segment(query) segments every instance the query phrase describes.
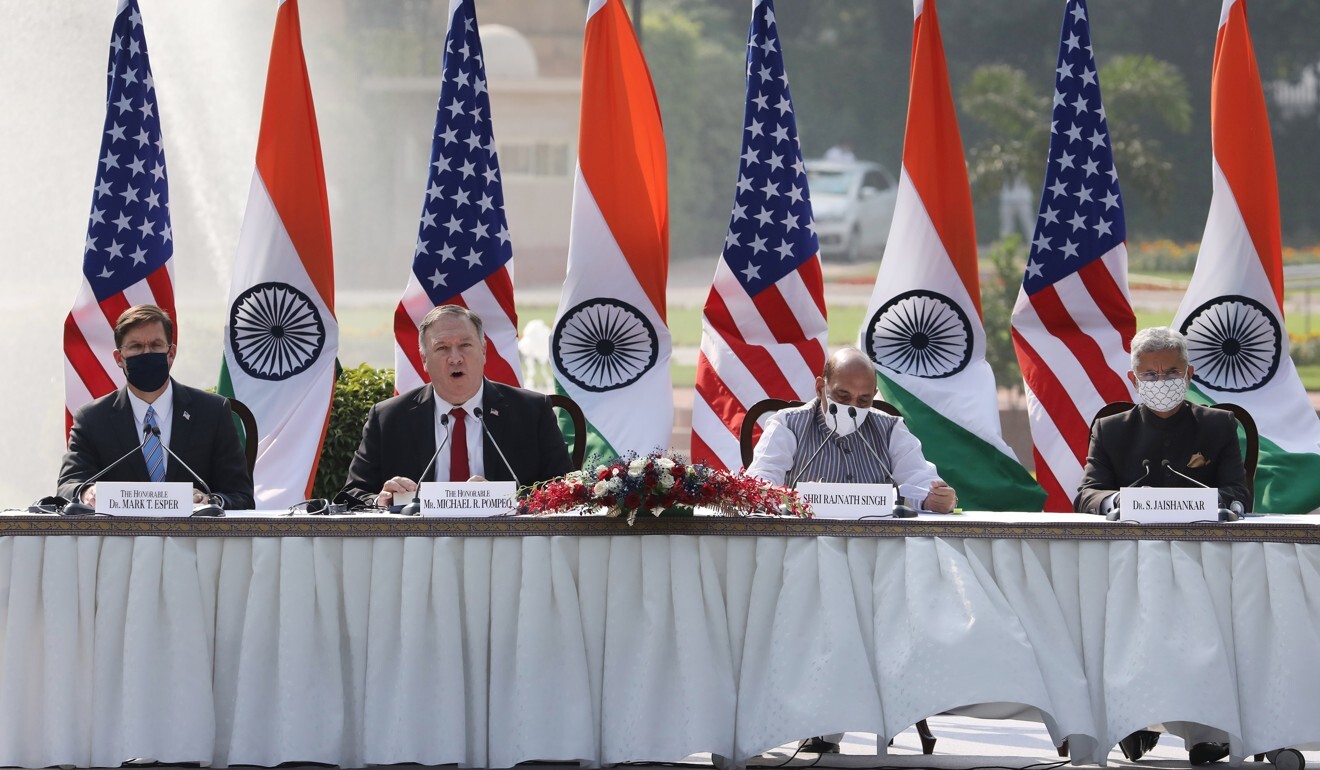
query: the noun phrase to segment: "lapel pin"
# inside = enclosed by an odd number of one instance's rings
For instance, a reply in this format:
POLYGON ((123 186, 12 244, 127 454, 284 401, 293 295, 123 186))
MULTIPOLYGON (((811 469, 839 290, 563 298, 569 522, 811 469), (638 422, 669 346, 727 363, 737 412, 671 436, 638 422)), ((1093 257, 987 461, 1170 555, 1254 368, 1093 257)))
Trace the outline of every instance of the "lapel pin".
POLYGON ((185 420, 190 420, 190 416, 189 412, 185 411, 181 414, 185 420))
POLYGON ((499 413, 497 409, 492 409, 488 411, 491 416, 498 417, 499 413))

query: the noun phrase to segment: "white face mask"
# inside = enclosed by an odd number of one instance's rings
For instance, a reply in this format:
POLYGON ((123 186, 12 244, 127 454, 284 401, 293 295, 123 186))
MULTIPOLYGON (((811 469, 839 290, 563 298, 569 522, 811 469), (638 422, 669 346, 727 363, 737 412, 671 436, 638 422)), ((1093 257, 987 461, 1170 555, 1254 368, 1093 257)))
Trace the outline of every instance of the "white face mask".
POLYGON ((855 409, 855 416, 849 416, 849 406, 838 404, 834 402, 826 396, 822 396, 822 401, 825 411, 825 420, 827 428, 834 430, 836 435, 840 437, 846 436, 856 431, 865 420, 868 410, 860 409, 855 409), (837 410, 835 414, 830 414, 831 406, 837 410))
POLYGON ((1184 401, 1188 388, 1187 378, 1179 378, 1152 382, 1137 380, 1137 389, 1143 403, 1156 412, 1167 412, 1172 410, 1184 401))

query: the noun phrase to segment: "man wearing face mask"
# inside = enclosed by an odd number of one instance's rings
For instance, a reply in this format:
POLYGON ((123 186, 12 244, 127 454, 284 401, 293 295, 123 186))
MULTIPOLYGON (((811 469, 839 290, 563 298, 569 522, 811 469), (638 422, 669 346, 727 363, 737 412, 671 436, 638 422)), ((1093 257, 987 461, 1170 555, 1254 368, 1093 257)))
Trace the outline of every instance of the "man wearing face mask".
POLYGON ((1179 332, 1163 326, 1138 331, 1131 343, 1131 369, 1127 375, 1139 393, 1141 404, 1132 410, 1096 421, 1092 430, 1085 472, 1074 503, 1075 511, 1105 515, 1118 503, 1118 490, 1125 486, 1183 487, 1191 484, 1163 465, 1166 460, 1171 468, 1218 490, 1224 507, 1236 502, 1249 511, 1251 502, 1245 483, 1245 472, 1237 434, 1238 422, 1230 412, 1192 404, 1184 400, 1194 370, 1188 360, 1186 340, 1179 332))
MULTIPOLYGON (((73 500, 81 484, 140 444, 142 449, 112 469, 101 479, 120 482, 193 481, 192 476, 164 450, 166 446, 205 480, 213 495, 210 501, 200 489, 194 488, 193 503, 214 502, 229 510, 254 508, 253 486, 227 398, 176 383, 168 376, 176 353, 173 322, 165 311, 154 305, 137 305, 123 312, 116 321, 114 361, 125 373, 127 386, 87 404, 76 411, 58 479, 58 495, 73 500), (160 433, 143 440, 151 427, 160 433)), ((94 483, 81 491, 81 501, 95 505, 96 489, 94 483)))
MULTIPOLYGON (((1183 487, 1191 484, 1165 467, 1165 461, 1177 471, 1219 490, 1221 505, 1238 504, 1249 510, 1251 502, 1245 483, 1245 472, 1237 434, 1238 422, 1230 412, 1200 406, 1184 401, 1194 369, 1189 361, 1185 337, 1169 327, 1154 327, 1137 332, 1130 345, 1132 370, 1127 375, 1138 391, 1141 402, 1136 408, 1097 420, 1092 429, 1086 469, 1073 507, 1079 512, 1106 515, 1119 501, 1119 489, 1126 486, 1183 487)), ((1141 729, 1118 742, 1124 755, 1134 762, 1157 744, 1159 732, 1141 729)), ((1229 744, 1216 742, 1193 742, 1188 752, 1192 766, 1215 762, 1229 755, 1229 744)))
POLYGON ((940 479, 934 466, 923 458, 920 442, 908 429, 902 419, 870 409, 877 392, 874 364, 858 349, 847 347, 831 355, 816 382, 817 397, 801 407, 782 410, 771 417, 756 447, 748 473, 776 484, 793 485, 800 481, 820 481, 840 483, 893 483, 908 504, 930 512, 948 513, 957 505, 956 491, 940 479))

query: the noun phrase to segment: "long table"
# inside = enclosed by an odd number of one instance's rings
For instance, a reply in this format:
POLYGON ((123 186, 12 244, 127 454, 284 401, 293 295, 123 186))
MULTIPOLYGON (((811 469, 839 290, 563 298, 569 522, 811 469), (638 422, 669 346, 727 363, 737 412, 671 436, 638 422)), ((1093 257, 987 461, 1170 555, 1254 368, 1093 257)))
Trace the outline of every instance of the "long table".
POLYGON ((1158 722, 1188 737, 1227 737, 1236 757, 1320 740, 1320 518, 1280 517, 1221 525, 1137 526, 1071 516, 984 514, 896 521, 807 521, 761 518, 639 519, 635 526, 599 517, 464 519, 233 516, 220 520, 0 517, 0 766, 115 766, 127 758, 266 765, 299 760, 345 766, 402 763, 508 766, 529 759, 579 759, 595 765, 712 752, 736 764, 793 738, 845 730, 892 736, 923 717, 952 710, 981 715, 1026 715, 1043 720, 1056 742, 1069 739, 1074 763, 1101 763, 1114 742, 1135 729, 1158 722))

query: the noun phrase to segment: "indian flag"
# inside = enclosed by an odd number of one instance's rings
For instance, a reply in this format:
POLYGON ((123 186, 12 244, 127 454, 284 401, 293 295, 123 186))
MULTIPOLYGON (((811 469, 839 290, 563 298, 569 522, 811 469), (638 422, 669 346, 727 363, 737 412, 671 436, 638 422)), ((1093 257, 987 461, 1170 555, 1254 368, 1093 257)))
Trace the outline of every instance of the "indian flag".
POLYGON ((606 460, 631 451, 642 453, 669 448, 674 404, 669 367, 671 344, 666 318, 666 289, 668 262, 668 225, 666 156, 660 114, 647 66, 621 0, 591 0, 585 35, 579 147, 571 221, 567 275, 551 343, 552 367, 557 389, 580 404, 588 421, 588 456, 606 460))
POLYGON ((260 508, 286 507, 307 498, 313 486, 321 444, 328 422, 335 380, 338 330, 334 309, 334 281, 329 216, 318 131, 302 47, 297 0, 285 0, 278 8, 253 177, 235 259, 224 338, 225 352, 219 391, 248 405, 258 425, 259 447, 254 479, 257 504, 260 508))
POLYGON ((934 0, 914 0, 915 22, 911 63, 909 109, 895 215, 859 342, 876 365, 880 395, 901 410, 914 434, 921 440, 924 454, 956 490, 964 507, 983 510, 1041 510, 1045 495, 1002 439, 995 383, 985 353, 972 202, 934 0))
POLYGON ((1255 510, 1276 513, 1306 513, 1320 508, 1320 423, 1289 355, 1289 341, 1284 321, 1280 218, 1275 163, 1265 102, 1243 0, 1224 0, 1213 63, 1211 108, 1213 197, 1197 263, 1185 297, 1173 322, 1187 337, 1194 381, 1191 398, 1204 403, 1235 402, 1253 416, 1260 433, 1260 454, 1255 483, 1255 510))

